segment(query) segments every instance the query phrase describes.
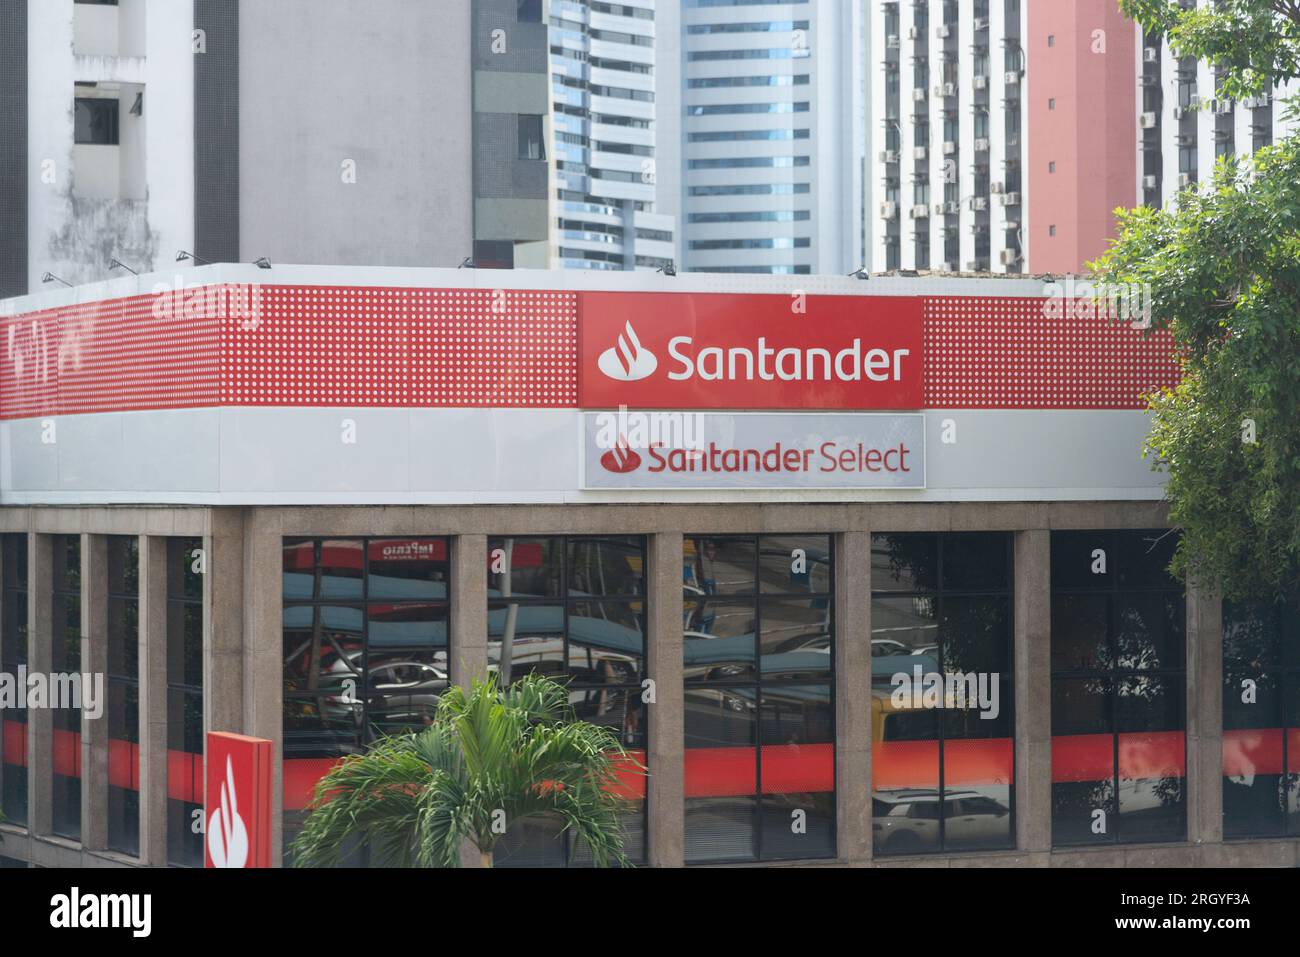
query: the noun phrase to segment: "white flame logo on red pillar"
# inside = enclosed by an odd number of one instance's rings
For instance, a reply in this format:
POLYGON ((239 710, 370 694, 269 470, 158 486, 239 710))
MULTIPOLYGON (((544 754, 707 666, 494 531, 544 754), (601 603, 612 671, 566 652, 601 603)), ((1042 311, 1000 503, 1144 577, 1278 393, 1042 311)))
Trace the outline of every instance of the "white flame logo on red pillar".
POLYGON ((208 851, 215 868, 245 868, 249 854, 249 838, 245 824, 238 811, 235 783, 231 758, 227 755, 227 771, 226 780, 222 785, 219 805, 210 818, 207 829, 208 851))
POLYGON ((619 474, 624 474, 636 470, 641 464, 641 456, 630 448, 624 435, 620 434, 617 444, 601 456, 600 461, 603 467, 608 471, 619 474))
POLYGON ((618 335, 616 346, 607 350, 599 357, 598 367, 607 377, 620 381, 631 382, 644 379, 653 374, 657 367, 658 362, 654 354, 642 346, 630 322, 626 322, 624 332, 618 335))

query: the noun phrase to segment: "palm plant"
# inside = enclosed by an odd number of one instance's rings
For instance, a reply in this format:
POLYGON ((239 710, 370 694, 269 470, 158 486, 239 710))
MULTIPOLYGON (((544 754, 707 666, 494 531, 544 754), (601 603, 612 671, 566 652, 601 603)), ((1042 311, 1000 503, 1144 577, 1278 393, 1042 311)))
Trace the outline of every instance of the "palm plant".
POLYGON ((468 692, 456 685, 443 694, 431 726, 421 731, 379 739, 365 754, 345 757, 318 783, 305 827, 291 845, 295 867, 335 866, 356 842, 368 843, 389 866, 458 867, 462 840, 476 846, 483 867, 492 867, 493 851, 508 826, 531 817, 554 815, 586 845, 595 866, 626 865, 619 813, 627 807, 623 778, 646 770, 627 753, 611 729, 576 719, 565 687, 549 678, 528 674, 502 689, 494 676, 474 683, 468 692))

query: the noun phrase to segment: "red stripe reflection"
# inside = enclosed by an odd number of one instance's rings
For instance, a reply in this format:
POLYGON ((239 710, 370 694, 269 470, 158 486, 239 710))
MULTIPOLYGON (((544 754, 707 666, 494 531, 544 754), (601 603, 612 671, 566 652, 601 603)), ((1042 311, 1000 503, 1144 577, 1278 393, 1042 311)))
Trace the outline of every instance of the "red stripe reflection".
POLYGON ((1109 778, 1115 774, 1115 738, 1118 737, 1119 777, 1124 780, 1133 780, 1186 776, 1185 731, 1164 732, 1072 735, 1052 737, 1052 783, 1088 782, 1109 778))

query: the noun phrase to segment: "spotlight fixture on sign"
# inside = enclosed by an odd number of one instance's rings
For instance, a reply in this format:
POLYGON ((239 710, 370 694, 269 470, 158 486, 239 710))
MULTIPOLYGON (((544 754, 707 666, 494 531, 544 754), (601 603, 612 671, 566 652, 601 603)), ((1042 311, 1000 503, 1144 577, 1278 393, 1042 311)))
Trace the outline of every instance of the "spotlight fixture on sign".
POLYGON ((197 264, 206 265, 212 265, 211 262, 196 256, 192 253, 184 250, 178 250, 175 262, 182 262, 187 260, 191 260, 197 264))
POLYGON ((133 275, 138 276, 138 272, 115 258, 110 258, 109 271, 112 271, 119 268, 124 269, 133 275))

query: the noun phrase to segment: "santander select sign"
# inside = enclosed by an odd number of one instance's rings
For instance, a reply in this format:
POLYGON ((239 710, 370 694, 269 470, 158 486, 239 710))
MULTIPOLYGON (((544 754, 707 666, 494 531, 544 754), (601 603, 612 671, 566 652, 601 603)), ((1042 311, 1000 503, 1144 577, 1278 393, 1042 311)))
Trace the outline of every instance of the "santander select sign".
POLYGON ((881 410, 914 409, 921 407, 921 306, 917 298, 809 296, 801 301, 784 294, 604 293, 581 293, 579 405, 588 408, 623 406, 668 409, 759 409, 881 410))

